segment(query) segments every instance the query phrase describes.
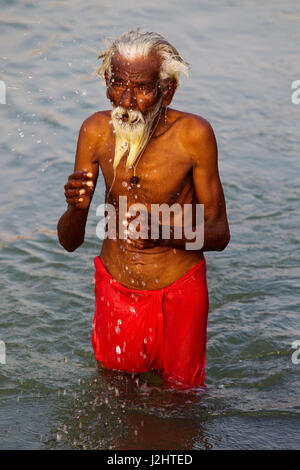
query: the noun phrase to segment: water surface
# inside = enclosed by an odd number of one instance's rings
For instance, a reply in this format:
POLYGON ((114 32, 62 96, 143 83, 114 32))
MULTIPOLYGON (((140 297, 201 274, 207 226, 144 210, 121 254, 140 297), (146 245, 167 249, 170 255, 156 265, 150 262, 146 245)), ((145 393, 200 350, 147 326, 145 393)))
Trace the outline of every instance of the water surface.
POLYGON ((291 103, 291 82, 300 78, 299 43, 300 5, 296 0, 264 2, 252 0, 186 1, 77 1, 0 0, 0 77, 7 85, 6 105, 0 105, 1 122, 0 337, 6 343, 7 363, 0 366, 0 449, 266 449, 299 448, 299 365, 291 363, 292 341, 300 340, 299 317, 300 276, 299 271, 299 195, 299 142, 300 106, 291 103), (88 219, 85 243, 74 253, 66 253, 57 241, 56 224, 65 207, 63 186, 73 167, 78 131, 84 119, 98 110, 109 108, 102 82, 92 74, 105 37, 114 37, 137 26, 162 33, 174 44, 192 67, 189 80, 184 78, 172 104, 176 108, 201 115, 211 122, 218 140, 220 173, 226 198, 232 238, 224 253, 206 253, 210 299, 206 369, 207 389, 182 392, 163 389, 154 375, 136 376, 107 371, 97 372, 91 346, 91 333, 94 303, 93 284, 93 258, 100 252, 101 242, 95 235, 97 205, 104 201, 104 181, 100 175, 88 219))

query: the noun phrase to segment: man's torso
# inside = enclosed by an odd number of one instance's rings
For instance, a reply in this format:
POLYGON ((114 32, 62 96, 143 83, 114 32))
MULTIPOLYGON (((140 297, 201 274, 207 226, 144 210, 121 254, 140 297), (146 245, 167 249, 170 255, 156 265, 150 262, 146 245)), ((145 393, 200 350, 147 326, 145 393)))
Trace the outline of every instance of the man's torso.
MULTIPOLYGON (((127 154, 123 156, 117 168, 114 184, 113 160, 114 156, 114 137, 113 128, 110 122, 110 111, 105 111, 97 114, 101 115, 101 128, 98 133, 101 137, 96 154, 106 185, 106 202, 113 204, 118 216, 119 196, 127 196, 127 206, 138 203, 145 205, 150 214, 152 204, 167 204, 171 206, 175 203, 180 204, 183 210, 184 204, 197 204, 197 200, 193 183, 193 162, 185 143, 187 126, 193 122, 189 119, 191 115, 174 110, 168 108, 166 116, 150 141, 136 167, 136 174, 139 178, 139 185, 130 185, 130 179, 133 174, 133 169, 125 170, 127 154)), ((133 289, 153 290, 167 286, 181 277, 190 269, 203 258, 203 252, 179 249, 168 246, 157 246, 149 249, 139 249, 131 247, 125 239, 115 239, 106 238, 103 242, 100 256, 104 265, 110 274, 120 283, 133 289)))

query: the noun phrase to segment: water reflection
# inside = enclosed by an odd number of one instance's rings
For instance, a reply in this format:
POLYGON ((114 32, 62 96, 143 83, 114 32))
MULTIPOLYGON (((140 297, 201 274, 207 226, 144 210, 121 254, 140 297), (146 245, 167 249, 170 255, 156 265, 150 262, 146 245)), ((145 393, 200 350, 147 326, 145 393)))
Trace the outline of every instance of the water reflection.
POLYGON ((210 416, 211 408, 206 400, 207 394, 205 389, 182 390, 168 389, 161 384, 160 378, 153 372, 139 375, 129 374, 102 369, 94 373, 90 380, 80 383, 80 387, 73 395, 71 403, 60 410, 59 416, 55 417, 55 422, 59 422, 59 427, 52 430, 51 439, 45 442, 46 448, 95 449, 113 449, 124 450, 133 449, 172 450, 209 449, 213 448, 213 443, 206 430, 206 423, 210 416))

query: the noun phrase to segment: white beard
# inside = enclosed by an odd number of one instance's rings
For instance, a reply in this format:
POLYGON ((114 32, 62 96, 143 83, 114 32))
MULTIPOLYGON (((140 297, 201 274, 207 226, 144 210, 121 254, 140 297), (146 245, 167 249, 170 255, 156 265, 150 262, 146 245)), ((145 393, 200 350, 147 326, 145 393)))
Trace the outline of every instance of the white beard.
POLYGON ((140 111, 128 110, 121 106, 113 107, 111 114, 111 118, 115 133, 115 152, 113 166, 114 170, 116 169, 125 152, 129 150, 129 152, 126 163, 126 169, 132 166, 147 144, 153 123, 159 111, 160 111, 162 99, 157 103, 152 111, 145 118, 140 111), (127 122, 123 122, 122 118, 123 114, 129 117, 127 122))

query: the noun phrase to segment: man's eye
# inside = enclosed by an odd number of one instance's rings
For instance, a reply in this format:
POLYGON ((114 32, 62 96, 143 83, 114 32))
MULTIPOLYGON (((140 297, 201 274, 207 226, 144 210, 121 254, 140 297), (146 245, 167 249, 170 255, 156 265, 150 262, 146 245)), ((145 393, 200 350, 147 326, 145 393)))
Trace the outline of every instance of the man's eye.
POLYGON ((140 85, 138 88, 138 90, 145 93, 149 93, 151 90, 149 86, 144 85, 140 85))
POLYGON ((125 85, 121 82, 113 82, 111 85, 115 88, 124 88, 125 85))

